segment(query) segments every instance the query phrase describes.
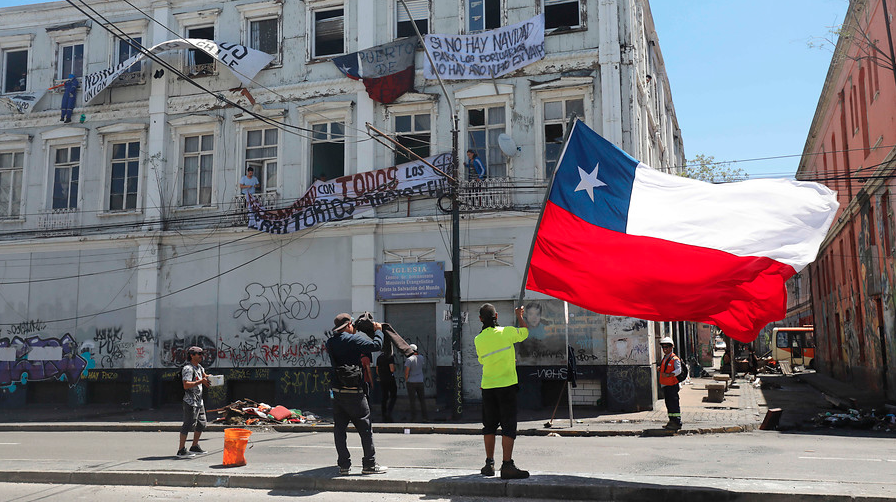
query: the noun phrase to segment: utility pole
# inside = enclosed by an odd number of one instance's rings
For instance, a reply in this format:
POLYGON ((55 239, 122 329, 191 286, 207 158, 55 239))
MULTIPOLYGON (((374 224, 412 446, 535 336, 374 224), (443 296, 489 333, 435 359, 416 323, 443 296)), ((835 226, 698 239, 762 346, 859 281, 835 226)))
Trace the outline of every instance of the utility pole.
MULTIPOLYGON (((452 189, 452 273, 451 277, 452 295, 452 364, 454 371, 452 410, 452 418, 456 420, 460 418, 463 412, 463 391, 461 346, 462 336, 462 323, 460 293, 460 229, 459 194, 460 188, 458 147, 459 135, 459 122, 457 110, 454 103, 445 87, 440 75, 436 72, 440 86, 452 112, 452 174, 453 178, 452 189)), ((407 15, 416 34, 423 45, 424 51, 431 65, 436 68, 432 56, 424 43, 424 39, 416 25, 416 22, 404 0, 399 0, 407 15)))

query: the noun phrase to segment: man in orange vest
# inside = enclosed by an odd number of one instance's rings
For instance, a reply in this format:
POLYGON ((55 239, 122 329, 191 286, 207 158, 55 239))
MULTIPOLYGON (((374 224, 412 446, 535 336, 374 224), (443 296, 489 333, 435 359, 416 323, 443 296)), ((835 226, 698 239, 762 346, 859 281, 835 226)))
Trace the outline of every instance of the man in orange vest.
POLYGON ((682 371, 682 363, 678 356, 673 352, 674 344, 672 338, 667 336, 661 339, 660 343, 664 356, 658 368, 659 376, 659 382, 662 387, 669 420, 664 428, 670 430, 678 430, 682 428, 679 394, 679 382, 677 377, 682 371))

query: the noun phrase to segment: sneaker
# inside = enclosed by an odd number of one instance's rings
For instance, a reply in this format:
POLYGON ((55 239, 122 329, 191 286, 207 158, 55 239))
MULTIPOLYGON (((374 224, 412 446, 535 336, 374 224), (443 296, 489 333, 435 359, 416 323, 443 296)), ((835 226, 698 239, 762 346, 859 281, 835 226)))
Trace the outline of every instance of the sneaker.
POLYGON ((682 428, 682 424, 678 422, 671 421, 663 427, 667 430, 679 430, 682 428))
POLYGON ((380 474, 385 473, 389 468, 382 466, 378 464, 374 464, 373 466, 363 467, 361 473, 366 475, 367 474, 380 474))
POLYGON ((339 474, 342 475, 349 475, 350 473, 351 468, 349 467, 339 467, 339 474))
POLYGON ((524 470, 518 469, 515 465, 512 460, 508 462, 504 462, 501 468, 501 479, 525 479, 529 477, 529 472, 524 470))
POLYGON ((494 460, 487 460, 485 465, 480 471, 483 476, 495 476, 494 460))
POLYGON ((189 451, 195 453, 199 454, 203 454, 207 453, 207 452, 197 445, 195 445, 190 447, 189 451))
POLYGON ((186 457, 191 455, 187 452, 186 448, 180 448, 177 453, 176 455, 179 457, 186 457))

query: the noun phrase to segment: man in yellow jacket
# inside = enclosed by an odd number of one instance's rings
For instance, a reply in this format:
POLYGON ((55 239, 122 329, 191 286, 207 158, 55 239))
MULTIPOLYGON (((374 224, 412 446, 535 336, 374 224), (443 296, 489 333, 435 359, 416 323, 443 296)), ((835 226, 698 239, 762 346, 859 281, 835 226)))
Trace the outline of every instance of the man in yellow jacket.
POLYGON ((476 336, 474 341, 479 362, 482 366, 482 399, 484 444, 486 452, 486 464, 480 472, 487 477, 495 474, 494 452, 498 425, 502 427, 502 443, 503 463, 501 469, 501 479, 523 479, 529 477, 529 472, 517 468, 512 459, 512 451, 517 428, 517 404, 518 382, 514 345, 528 338, 528 325, 523 317, 524 307, 515 309, 516 319, 521 328, 497 326, 497 314, 494 306, 488 303, 481 305, 479 318, 483 326, 482 331, 476 336))

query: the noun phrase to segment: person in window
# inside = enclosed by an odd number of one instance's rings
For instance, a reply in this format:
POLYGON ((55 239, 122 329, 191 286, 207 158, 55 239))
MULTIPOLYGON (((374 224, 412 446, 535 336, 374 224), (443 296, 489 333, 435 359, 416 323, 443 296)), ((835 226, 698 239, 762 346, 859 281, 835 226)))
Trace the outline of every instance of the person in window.
POLYGON ((258 179, 254 177, 254 167, 248 167, 245 175, 241 177, 240 184, 240 189, 242 194, 246 196, 255 194, 255 188, 259 183, 258 179))
POLYGON ((486 177, 486 168, 476 152, 469 148, 466 153, 469 161, 464 163, 464 165, 468 170, 470 179, 475 179, 484 180, 486 177))
POLYGON ((64 121, 64 123, 70 123, 72 114, 74 109, 77 90, 79 86, 79 82, 74 74, 70 74, 64 85, 60 121, 64 121))

